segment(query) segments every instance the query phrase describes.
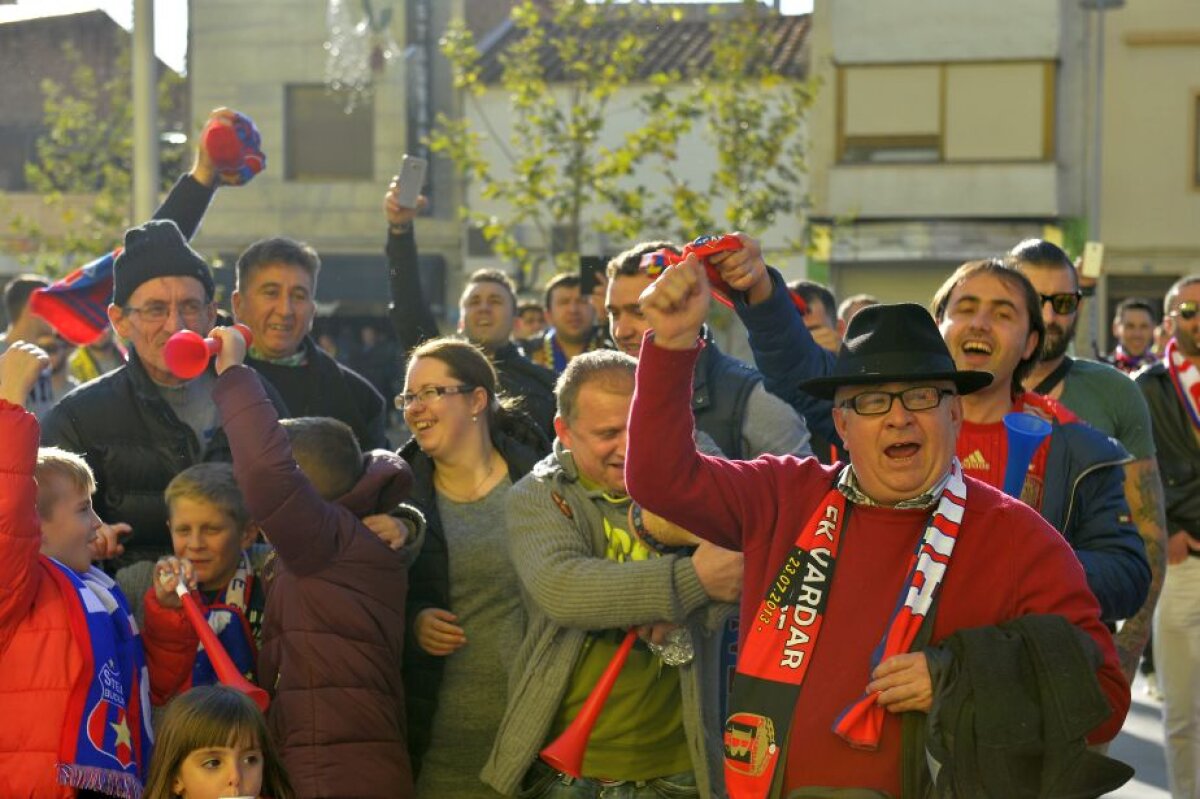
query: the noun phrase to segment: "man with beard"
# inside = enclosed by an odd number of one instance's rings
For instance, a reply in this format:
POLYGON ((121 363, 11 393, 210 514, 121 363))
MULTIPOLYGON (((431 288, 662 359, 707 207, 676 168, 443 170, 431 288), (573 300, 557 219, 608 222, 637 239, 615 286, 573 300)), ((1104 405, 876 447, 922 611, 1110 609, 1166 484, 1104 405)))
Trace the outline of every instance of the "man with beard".
POLYGON ((1155 603, 1161 589, 1165 566, 1166 528, 1163 497, 1147 403, 1127 376, 1110 365, 1066 355, 1079 322, 1081 293, 1075 268, 1061 248, 1044 240, 1030 239, 1017 244, 1009 253, 1017 269, 1029 279, 1039 296, 1046 335, 1039 361, 1034 367, 1029 380, 1034 392, 1054 398, 1088 424, 1120 442, 1135 459, 1125 466, 1125 495, 1151 565, 1152 581, 1146 602, 1138 613, 1125 621, 1116 639, 1127 676, 1132 679, 1134 665, 1149 639, 1155 603))
POLYGON ((1164 327, 1170 338, 1162 361, 1143 370, 1135 380, 1149 404, 1159 463, 1165 482, 1168 539, 1166 577, 1155 618, 1154 642, 1156 670, 1163 699, 1169 784, 1174 798, 1196 797, 1198 788, 1200 733, 1200 442, 1200 275, 1190 275, 1173 284, 1164 301, 1164 327))

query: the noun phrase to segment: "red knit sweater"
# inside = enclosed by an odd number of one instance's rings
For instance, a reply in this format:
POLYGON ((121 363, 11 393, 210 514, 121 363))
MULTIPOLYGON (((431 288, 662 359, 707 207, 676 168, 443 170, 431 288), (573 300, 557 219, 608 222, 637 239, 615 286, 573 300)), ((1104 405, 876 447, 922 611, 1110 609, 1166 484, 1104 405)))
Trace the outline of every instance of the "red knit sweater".
MULTIPOLYGON (((746 554, 740 629, 749 629, 754 611, 817 503, 834 484, 838 469, 822 466, 814 459, 767 456, 741 463, 697 455, 692 439, 690 375, 698 351, 664 351, 647 340, 640 355, 625 470, 629 492, 637 502, 709 540, 746 554)), ((856 506, 850 511, 821 635, 794 717, 786 760, 785 789, 817 785, 872 788, 900 795, 901 717, 889 715, 877 752, 854 750, 830 730, 837 715, 863 692, 869 678, 870 658, 887 625, 905 577, 904 571, 930 512, 856 506)), ((1119 731, 1129 706, 1129 689, 1119 667, 1111 637, 1099 620, 1099 609, 1071 547, 1030 508, 973 479, 967 478, 968 500, 959 537, 944 582, 932 640, 934 644, 960 629, 997 624, 1032 613, 1058 613, 1091 635, 1105 655, 1099 679, 1114 712, 1093 734, 1093 741, 1110 740, 1119 731)))

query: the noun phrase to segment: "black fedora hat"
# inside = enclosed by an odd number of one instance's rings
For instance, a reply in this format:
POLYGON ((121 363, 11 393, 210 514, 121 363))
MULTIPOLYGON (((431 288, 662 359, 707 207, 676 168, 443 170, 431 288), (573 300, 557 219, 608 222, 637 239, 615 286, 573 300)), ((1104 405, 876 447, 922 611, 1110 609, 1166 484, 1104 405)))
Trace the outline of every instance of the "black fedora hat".
POLYGON ((968 394, 988 386, 994 377, 986 371, 959 371, 928 310, 915 303, 872 305, 861 310, 852 318, 831 375, 800 382, 800 389, 821 399, 831 399, 839 386, 942 380, 953 382, 959 394, 968 394))

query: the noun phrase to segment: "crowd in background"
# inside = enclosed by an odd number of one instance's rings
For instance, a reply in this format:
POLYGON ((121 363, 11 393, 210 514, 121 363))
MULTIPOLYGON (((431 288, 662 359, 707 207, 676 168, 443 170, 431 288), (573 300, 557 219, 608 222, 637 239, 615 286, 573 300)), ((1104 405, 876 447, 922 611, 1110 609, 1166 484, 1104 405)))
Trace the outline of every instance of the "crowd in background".
MULTIPOLYGON (((1093 689, 1069 732, 1069 762, 1112 781, 1122 772, 1094 750, 1120 730, 1139 660, 1163 702, 1172 795, 1196 797, 1200 514, 1192 514, 1200 472, 1200 277, 1184 277, 1164 298, 1130 299, 1117 306, 1107 366, 1068 355, 1087 287, 1057 245, 1035 240, 956 270, 925 310, 858 295, 841 299, 810 280, 786 285, 753 238, 743 235, 704 264, 670 241, 641 242, 612 259, 589 296, 575 273, 554 275, 536 301, 522 300, 505 272, 483 269, 466 278, 456 330, 445 336, 420 291, 416 239, 420 207, 401 207, 396 181, 384 196, 380 228, 392 302, 387 321, 355 325, 315 319, 321 264, 314 248, 282 235, 258 240, 240 255, 230 308, 216 307, 210 267, 188 242, 226 178, 202 147, 153 219, 128 231, 114 263, 109 328, 77 347, 29 307, 48 279, 21 275, 4 288, 8 324, 0 346, 0 693, 18 721, 0 732, 0 793, 6 796, 535 797, 760 796, 757 778, 774 773, 789 792, 810 785, 868 786, 876 797, 901 794, 901 718, 930 715, 937 681, 907 660, 852 660, 879 640, 904 577, 875 569, 858 539, 902 516, 920 539, 930 508, 944 531, 962 481, 1001 488, 1008 450, 1001 416, 1013 411, 1036 415, 1051 429, 1012 492, 1027 508, 989 491, 966 502, 968 530, 979 503, 1035 533, 1006 574, 964 535, 931 631, 911 646, 923 665, 953 632, 1049 613, 1081 637, 1068 682, 1093 689), (824 494, 853 504, 842 580, 888 604, 865 642, 830 631, 827 654, 798 695, 791 739, 744 712, 745 682, 768 679, 738 658, 763 646, 751 632, 778 565, 763 556, 805 529, 809 505, 824 494), (581 777, 537 757, 545 745, 567 738, 606 666, 619 656, 625 665, 578 752, 581 777), (239 673, 271 695, 266 716, 228 681, 185 612, 181 593, 193 597, 239 673), (731 305, 748 330, 755 366, 721 352, 706 325, 710 290, 731 305), (199 375, 181 378, 165 353, 170 335, 185 329, 216 339, 220 351, 199 375), (871 747, 850 746, 838 710, 865 691, 880 713, 871 747), (943 443, 946 461, 899 494, 879 487, 943 443), (865 448, 896 427, 909 429, 871 466, 865 448), (966 598, 965 578, 985 581, 996 602, 966 598), (906 365, 910 338, 941 371, 906 365), (795 529, 764 532, 795 512, 795 529), (804 490, 764 487, 786 477, 804 490)), ((829 630, 847 630, 842 608, 820 601, 829 630)))

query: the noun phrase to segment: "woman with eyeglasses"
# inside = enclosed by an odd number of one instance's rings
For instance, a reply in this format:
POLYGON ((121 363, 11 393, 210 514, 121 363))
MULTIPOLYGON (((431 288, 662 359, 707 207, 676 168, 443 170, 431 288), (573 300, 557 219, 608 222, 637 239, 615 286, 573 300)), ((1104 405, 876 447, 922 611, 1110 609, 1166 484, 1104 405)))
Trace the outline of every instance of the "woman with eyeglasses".
POLYGON ((547 447, 542 432, 520 412, 497 397, 497 374, 480 349, 462 340, 439 337, 417 347, 410 355, 403 392, 395 399, 414 437, 399 451, 414 470, 413 500, 422 505, 427 517, 426 539, 409 575, 408 636, 404 666, 409 745, 418 797, 488 797, 499 796, 478 779, 507 701, 507 665, 525 632, 517 575, 506 554, 505 497, 510 487, 532 468, 547 447))

